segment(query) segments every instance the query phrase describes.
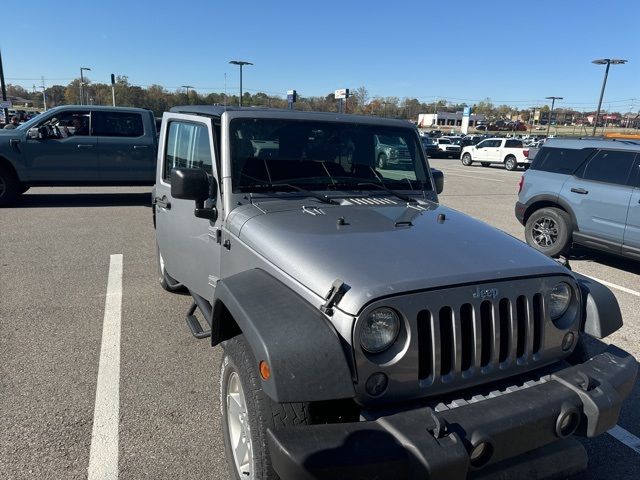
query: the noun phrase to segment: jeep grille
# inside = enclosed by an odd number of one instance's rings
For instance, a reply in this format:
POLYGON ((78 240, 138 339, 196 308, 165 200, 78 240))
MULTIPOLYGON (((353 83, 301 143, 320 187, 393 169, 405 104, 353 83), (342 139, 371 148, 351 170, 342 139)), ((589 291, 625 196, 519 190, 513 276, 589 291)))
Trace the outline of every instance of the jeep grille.
POLYGON ((543 310, 544 306, 541 294, 537 293, 529 297, 521 294, 515 298, 486 299, 479 303, 463 303, 455 305, 444 305, 433 311, 425 309, 418 312, 417 325, 419 349, 419 378, 433 383, 436 379, 445 383, 457 377, 467 378, 507 367, 511 363, 521 363, 535 362, 542 347, 543 310))

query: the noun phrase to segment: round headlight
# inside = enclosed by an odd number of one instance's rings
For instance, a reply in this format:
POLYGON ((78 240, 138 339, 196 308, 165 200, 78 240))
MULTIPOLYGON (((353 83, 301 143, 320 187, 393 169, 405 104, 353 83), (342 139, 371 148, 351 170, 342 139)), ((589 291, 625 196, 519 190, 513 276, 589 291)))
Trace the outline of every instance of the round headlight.
POLYGON ((566 282, 560 282, 551 289, 549 296, 549 308, 551 319, 555 320, 562 316, 567 310, 570 304, 572 295, 571 287, 566 282))
POLYGON ((397 338, 400 328, 400 320, 396 312, 389 308, 384 307, 373 310, 364 320, 360 333, 360 342, 363 349, 370 353, 379 353, 390 347, 397 338))

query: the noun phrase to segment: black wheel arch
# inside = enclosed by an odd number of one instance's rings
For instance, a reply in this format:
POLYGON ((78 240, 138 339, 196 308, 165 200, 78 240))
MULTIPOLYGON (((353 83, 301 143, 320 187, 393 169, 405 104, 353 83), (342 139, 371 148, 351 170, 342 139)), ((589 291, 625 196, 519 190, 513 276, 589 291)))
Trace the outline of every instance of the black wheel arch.
POLYGON ((0 167, 4 167, 8 169, 15 177, 18 181, 22 183, 22 180, 21 180, 17 170, 12 162, 7 159, 6 157, 0 156, 0 167))
POLYGON ((216 345, 238 334, 243 334, 257 361, 266 361, 270 367, 271 379, 261 381, 265 393, 276 402, 310 402, 354 397, 353 374, 344 342, 322 312, 274 277, 260 269, 252 269, 231 276, 219 281, 216 286, 212 317, 212 345, 216 345))
POLYGON ((525 226, 530 216, 536 211, 542 208, 557 208, 564 211, 569 215, 571 222, 571 232, 578 231, 577 219, 572 209, 568 204, 568 203, 555 196, 549 195, 542 195, 531 198, 526 204, 523 220, 525 226))

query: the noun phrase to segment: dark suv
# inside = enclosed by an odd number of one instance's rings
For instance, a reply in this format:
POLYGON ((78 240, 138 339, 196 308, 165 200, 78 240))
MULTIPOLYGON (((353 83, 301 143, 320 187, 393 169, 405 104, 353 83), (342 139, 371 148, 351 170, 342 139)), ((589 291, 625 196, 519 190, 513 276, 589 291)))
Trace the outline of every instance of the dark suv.
POLYGON ((515 208, 515 215, 525 227, 525 236, 528 244, 549 256, 559 255, 573 243, 640 260, 640 142, 597 139, 550 139, 537 154, 530 168, 523 176, 520 182, 519 198, 515 208))

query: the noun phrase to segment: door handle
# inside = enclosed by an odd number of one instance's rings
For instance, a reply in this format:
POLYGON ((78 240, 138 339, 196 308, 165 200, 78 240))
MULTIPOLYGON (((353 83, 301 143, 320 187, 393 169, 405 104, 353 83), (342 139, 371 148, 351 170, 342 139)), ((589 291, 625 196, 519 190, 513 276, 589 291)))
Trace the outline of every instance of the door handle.
POLYGON ((154 199, 154 203, 164 209, 169 210, 171 209, 171 203, 168 201, 166 196, 162 196, 164 197, 155 197, 154 199))
POLYGON ((571 188, 571 192, 581 194, 588 194, 588 190, 581 188, 571 188))
POLYGON ((147 149, 148 147, 148 145, 134 145, 133 148, 136 149, 147 149))
POLYGON ((89 144, 79 144, 78 143, 77 148, 93 148, 93 145, 89 144))

